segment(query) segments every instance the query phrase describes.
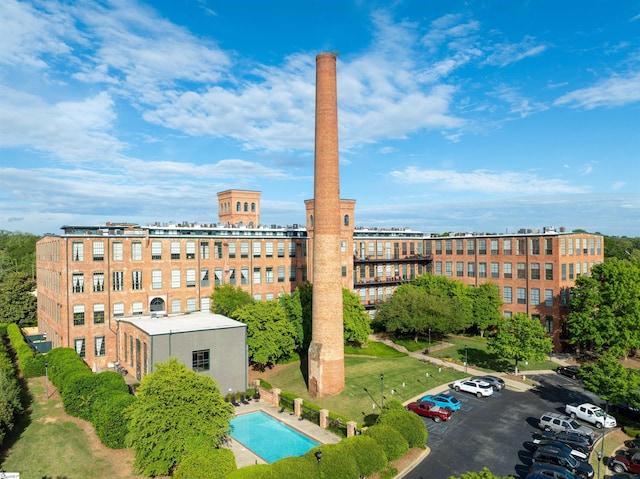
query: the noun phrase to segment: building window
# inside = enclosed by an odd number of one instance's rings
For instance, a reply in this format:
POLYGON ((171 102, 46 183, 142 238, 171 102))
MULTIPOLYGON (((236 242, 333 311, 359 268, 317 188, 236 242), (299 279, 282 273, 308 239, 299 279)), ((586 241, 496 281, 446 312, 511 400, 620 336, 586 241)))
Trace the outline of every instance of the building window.
POLYGON ((491 255, 498 255, 499 253, 499 243, 497 239, 493 239, 491 240, 490 241, 491 255))
POLYGON ((458 262, 456 262, 456 276, 459 277, 463 277, 464 275, 464 263, 460 261, 458 262))
POLYGON ((230 267, 229 270, 229 281, 231 285, 236 285, 236 271, 235 267, 230 267))
POLYGON ((503 242, 503 255, 511 255, 512 253, 512 243, 511 239, 504 239, 503 242))
POLYGON ((105 356, 106 352, 106 345, 105 336, 98 336, 94 338, 94 355, 97 357, 101 356, 105 356))
POLYGON ((258 293, 253 295, 253 300, 258 302, 262 301, 262 295, 258 293))
POLYGON ((84 259, 84 243, 82 242, 73 242, 72 245, 72 261, 77 262, 82 262, 84 259))
POLYGON ((210 259, 210 251, 209 242, 207 241, 202 241, 200 244, 200 258, 203 259, 210 259))
POLYGON ((196 285, 196 269, 191 268, 186 270, 186 286, 189 287, 195 287, 196 285))
POLYGON ((451 255, 452 253, 452 240, 445 240, 445 254, 447 255, 451 255))
POLYGON ((499 277, 499 263, 497 262, 492 262, 490 265, 490 270, 491 278, 496 279, 500 278, 499 277))
POLYGON ((350 224, 350 220, 349 215, 344 215, 344 223, 343 221, 344 226, 349 226, 350 224))
POLYGON ((540 305, 540 289, 536 288, 531 288, 530 293, 531 297, 531 301, 530 304, 534 306, 540 305))
POLYGON ((186 259, 195 259, 195 249, 196 249, 194 241, 187 241, 185 247, 186 259))
POLYGON ((95 304, 93 308, 94 324, 104 324, 105 320, 105 309, 104 304, 95 304))
POLYGON ((100 272, 98 273, 93 273, 93 291, 96 292, 103 292, 104 290, 104 273, 100 272))
POLYGON ((202 267, 200 277, 201 275, 201 286, 210 286, 210 272, 208 268, 203 268, 202 267))
POLYGON ((486 244, 486 240, 482 239, 481 239, 479 240, 478 241, 478 254, 481 255, 486 255, 487 251, 486 244))
POLYGON ((507 263, 503 263, 503 275, 505 279, 511 279, 512 277, 512 263, 508 262, 507 263))
POLYGON ((470 277, 475 277, 475 263, 473 262, 468 262, 467 265, 467 276, 470 277))
POLYGON ((545 254, 548 255, 552 255, 553 253, 553 239, 551 238, 545 238, 544 242, 545 246, 545 254))
POLYGON ((234 242, 229 242, 228 245, 228 254, 230 259, 236 258, 236 243, 234 242))
POLYGON ((93 258, 94 261, 103 261, 104 259, 104 242, 102 241, 94 241, 92 246, 93 258))
POLYGON ((217 241, 215 242, 214 243, 214 259, 222 259, 223 257, 223 245, 221 241, 217 241))
POLYGON ((180 258, 180 249, 181 251, 180 245, 181 247, 180 242, 171 242, 170 247, 171 260, 179 260, 180 258))
POLYGON ((516 240, 516 255, 518 255, 522 256, 526 255, 526 239, 524 238, 520 238, 516 240))
POLYGON ((442 255, 442 241, 440 240, 436 240, 435 243, 435 254, 440 255, 442 255))
POLYGON ((128 361, 128 345, 127 338, 127 334, 125 331, 124 336, 124 362, 127 363, 128 361))
POLYGON ((180 288, 181 286, 181 271, 179 270, 171 270, 171 287, 174 288, 180 288))
POLYGON ((256 210, 256 205, 253 201, 251 204, 251 212, 255 212, 256 210))
POLYGON ((123 283, 124 273, 122 272, 113 272, 112 275, 112 281, 113 291, 122 291, 124 286, 123 283))
POLYGON ((341 268, 341 271, 342 277, 346 277, 347 275, 347 266, 343 265, 341 268))
POLYGON ((342 253, 346 253, 347 251, 347 241, 342 240, 340 244, 340 250, 342 253))
POLYGON ((503 289, 503 299, 504 303, 511 304, 512 302, 512 287, 506 285, 503 289))
POLYGON ((517 290, 517 304, 526 304, 526 288, 518 287, 517 290))
POLYGON ((112 243, 112 257, 113 261, 121 261, 124 259, 123 256, 123 244, 121 241, 117 241, 112 243))
POLYGON ((142 290, 143 286, 142 285, 142 271, 136 270, 137 271, 132 271, 132 289, 135 290, 142 290))
POLYGON ((540 264, 538 263, 531 263, 531 279, 534 280, 539 280, 540 278, 540 264))
POLYGON ((562 281, 566 281, 567 279, 567 266, 566 264, 562 264, 561 267, 561 277, 562 281))
POLYGON ((135 241, 137 242, 132 242, 131 249, 132 247, 132 260, 135 261, 141 261, 142 259, 142 244, 143 243, 135 241))
POLYGON ((130 335, 129 338, 129 343, 130 353, 129 364, 132 365, 133 365, 134 357, 134 348, 133 344, 134 339, 132 335, 130 335))
POLYGON ((553 307, 553 290, 551 289, 545 289, 545 306, 549 307, 553 307))
POLYGON ((266 267, 265 272, 265 279, 266 283, 271 284, 275 281, 274 280, 273 267, 266 267))
POLYGON ((449 277, 451 277, 453 274, 453 262, 451 261, 446 261, 445 264, 445 275, 449 277))
POLYGON ((151 245, 152 260, 161 260, 162 258, 162 243, 159 241, 153 241, 151 245))
POLYGON ((197 302, 196 298, 187 298, 186 303, 186 311, 189 312, 193 312, 197 310, 197 302))
POLYGON ((77 353, 81 358, 86 358, 85 339, 83 338, 78 338, 74 340, 74 343, 75 349, 77 353))
POLYGON ((261 282, 261 268, 257 267, 253 268, 253 283, 256 284, 260 284, 261 282))
POLYGON ((553 280, 553 263, 545 263, 545 280, 553 280))
POLYGON ((248 212, 249 210, 248 206, 248 202, 244 202, 244 212, 248 212))
POLYGON ((540 239, 538 238, 531 238, 530 241, 530 249, 531 255, 539 255, 540 253, 540 239))
POLYGON ((123 317, 125 309, 124 308, 124 303, 114 303, 113 308, 113 313, 114 317, 123 317))
POLYGON ((281 258, 285 256, 285 243, 283 242, 278 242, 277 245, 277 255, 280 259, 281 258))
POLYGON ((220 286, 224 284, 223 279, 223 272, 222 268, 216 268, 214 271, 214 286, 220 286))
POLYGON ((132 305, 132 315, 134 316, 143 314, 143 303, 141 302, 133 302, 132 305))
POLYGON ((527 275, 526 274, 526 264, 524 263, 519 262, 518 264, 517 262, 517 279, 526 279, 527 275))
POLYGON ((553 317, 551 316, 546 316, 545 322, 546 324, 546 330, 547 334, 553 334, 554 330, 553 317))
POLYGON ((244 285, 250 284, 249 283, 249 271, 247 267, 242 267, 241 270, 241 284, 244 285))
POLYGON ((84 291, 84 274, 80 273, 73 273, 72 276, 72 291, 75 293, 83 293, 84 291))
POLYGON ((289 244, 289 257, 296 257, 296 243, 293 241, 292 240, 289 244))
POLYGON ((254 258, 258 258, 261 257, 261 243, 258 241, 257 241, 253 243, 253 256, 254 258))
POLYGON ((268 242, 266 243, 265 244, 265 256, 268 258, 272 258, 273 256, 273 242, 268 242))
POLYGON ((277 275, 277 279, 278 283, 283 283, 285 280, 285 266, 278 266, 277 275))
POLYGON ((236 205, 236 212, 241 212, 241 202, 237 202, 236 205))
POLYGON ((181 312, 181 300, 179 299, 172 299, 171 302, 171 309, 172 313, 177 313, 181 312))
POLYGON ((242 241, 240 244, 240 250, 241 258, 248 258, 249 254, 249 246, 248 242, 242 241))
POLYGON ((289 271, 290 271, 289 276, 289 281, 291 282, 295 282, 296 280, 296 267, 294 266, 290 266, 289 271))
POLYGON ((486 278, 487 276, 487 267, 486 263, 482 262, 481 261, 478 265, 478 277, 481 278, 486 278))
POLYGON ((74 305, 73 308, 73 325, 76 326, 81 326, 85 324, 85 316, 84 305, 74 305))
POLYGON ((475 253, 475 241, 473 240, 466 240, 467 244, 467 254, 470 255, 474 255, 475 253))

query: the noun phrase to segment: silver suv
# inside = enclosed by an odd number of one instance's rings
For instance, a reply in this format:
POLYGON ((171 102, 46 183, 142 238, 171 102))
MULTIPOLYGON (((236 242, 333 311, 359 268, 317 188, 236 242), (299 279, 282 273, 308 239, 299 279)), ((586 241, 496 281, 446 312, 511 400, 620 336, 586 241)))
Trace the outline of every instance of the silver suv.
POLYGON ((574 432, 593 438, 593 430, 586 426, 581 425, 574 419, 568 416, 551 412, 547 412, 540 417, 539 424, 540 429, 547 431, 555 431, 553 432, 565 431, 574 432))

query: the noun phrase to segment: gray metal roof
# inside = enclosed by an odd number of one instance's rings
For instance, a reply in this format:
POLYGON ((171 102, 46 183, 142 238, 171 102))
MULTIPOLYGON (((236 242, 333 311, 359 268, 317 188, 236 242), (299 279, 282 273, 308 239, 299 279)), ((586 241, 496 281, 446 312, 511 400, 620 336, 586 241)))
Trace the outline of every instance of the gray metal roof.
POLYGON ((222 329, 246 327, 244 323, 234 320, 223 315, 200 311, 187 314, 173 315, 158 317, 132 317, 119 319, 119 321, 130 323, 151 336, 152 336, 222 329))

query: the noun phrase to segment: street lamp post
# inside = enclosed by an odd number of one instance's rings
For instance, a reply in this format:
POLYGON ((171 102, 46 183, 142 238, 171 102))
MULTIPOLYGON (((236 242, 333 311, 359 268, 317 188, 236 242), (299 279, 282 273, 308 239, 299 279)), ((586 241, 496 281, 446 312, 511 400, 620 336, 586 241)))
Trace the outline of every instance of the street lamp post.
POLYGON ((431 342, 431 328, 428 328, 428 347, 427 352, 430 352, 431 342))
POLYGON ((600 479, 600 465, 602 458, 603 454, 602 451, 597 451, 597 479, 600 479))
POLYGON ((468 348, 466 344, 465 347, 465 364, 464 362, 465 369, 465 373, 467 373, 468 363, 468 348))
POLYGON ((317 460, 318 468, 318 472, 320 472, 320 463, 322 456, 322 451, 319 450, 315 452, 315 456, 317 460))
POLYGON ((384 374, 382 373, 380 374, 381 386, 381 406, 384 407, 384 374))

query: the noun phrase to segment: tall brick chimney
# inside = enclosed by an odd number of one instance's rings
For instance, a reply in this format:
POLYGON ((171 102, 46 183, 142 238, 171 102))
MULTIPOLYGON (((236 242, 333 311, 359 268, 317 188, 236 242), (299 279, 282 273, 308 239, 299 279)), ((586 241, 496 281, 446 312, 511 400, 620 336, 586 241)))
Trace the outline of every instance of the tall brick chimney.
POLYGON ((308 382, 309 392, 312 397, 322 397, 336 395, 344 389, 344 356, 340 235, 341 230, 339 164, 337 108, 336 53, 322 53, 316 56, 316 108, 314 182, 314 207, 313 224, 314 228, 313 261, 312 341, 309 348, 308 367, 308 382))

